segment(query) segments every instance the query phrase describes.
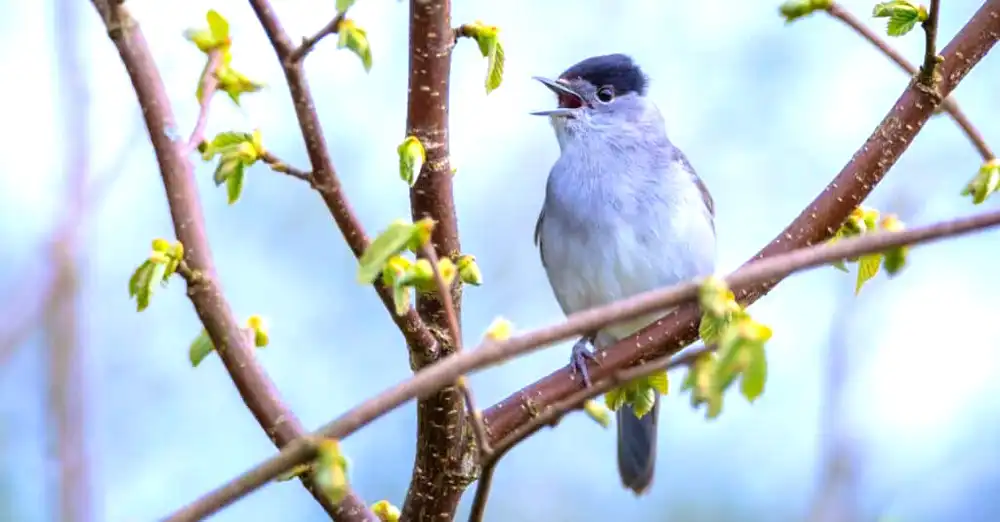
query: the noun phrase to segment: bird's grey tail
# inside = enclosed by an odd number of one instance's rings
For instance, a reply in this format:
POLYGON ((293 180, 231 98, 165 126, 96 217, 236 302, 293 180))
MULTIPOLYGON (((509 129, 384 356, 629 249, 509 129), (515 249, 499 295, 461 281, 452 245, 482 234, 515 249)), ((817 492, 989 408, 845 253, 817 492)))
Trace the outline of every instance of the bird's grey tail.
POLYGON ((657 394, 652 410, 641 418, 637 418, 631 406, 626 405, 617 410, 617 445, 618 465, 620 477, 624 485, 638 495, 644 494, 651 484, 653 478, 656 454, 657 430, 657 423, 660 398, 657 394))

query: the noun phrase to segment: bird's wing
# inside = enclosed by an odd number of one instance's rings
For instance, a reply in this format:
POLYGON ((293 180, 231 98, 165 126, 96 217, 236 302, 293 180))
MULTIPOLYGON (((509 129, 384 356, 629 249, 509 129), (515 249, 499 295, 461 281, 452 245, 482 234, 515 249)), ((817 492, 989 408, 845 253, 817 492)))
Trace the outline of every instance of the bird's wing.
POLYGON ((715 214, 714 201, 707 187, 702 180, 696 173, 694 169, 684 154, 679 149, 674 148, 675 159, 682 167, 685 171, 689 173, 694 183, 698 189, 705 203, 710 219, 711 224, 714 232, 715 228, 714 222, 715 214))
POLYGON ((544 216, 544 206, 539 215, 535 226, 534 235, 534 244, 538 247, 541 260, 543 267, 545 267, 545 263, 541 241, 541 228, 544 216))

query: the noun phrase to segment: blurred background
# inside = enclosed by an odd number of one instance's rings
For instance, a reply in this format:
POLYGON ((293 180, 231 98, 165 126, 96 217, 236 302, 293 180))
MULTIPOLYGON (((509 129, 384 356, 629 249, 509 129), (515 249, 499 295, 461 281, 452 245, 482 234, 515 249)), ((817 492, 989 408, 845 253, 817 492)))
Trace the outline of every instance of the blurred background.
MULTIPOLYGON (((193 370, 186 353, 200 326, 180 283, 158 292, 148 310, 138 315, 125 283, 155 237, 173 237, 157 167, 131 86, 94 8, 84 0, 0 2, 0 323, 0 520, 142 521, 160 518, 276 451, 245 408, 215 355, 193 370), (59 515, 60 479, 70 493, 68 515, 59 515)), ((793 277, 753 307, 754 317, 774 327, 767 391, 752 407, 732 393, 721 418, 710 422, 691 409, 675 375, 663 412, 657 479, 651 495, 638 500, 620 487, 616 476, 613 434, 577 413, 514 450, 498 469, 487 517, 490 521, 629 520, 725 521, 890 520, 910 522, 1000 520, 1000 338, 993 333, 1000 308, 991 261, 999 257, 995 232, 916 249, 904 274, 891 281, 880 275, 854 298, 853 277, 828 268, 793 277)), ((503 87, 485 96, 485 63, 472 41, 459 42, 453 61, 451 137, 463 249, 478 257, 486 285, 466 290, 463 322, 470 343, 500 314, 524 331, 562 319, 531 240, 547 173, 559 150, 546 122, 527 112, 552 106, 551 94, 529 77, 557 74, 583 57, 612 52, 630 52, 645 68, 674 142, 684 150, 715 196, 722 271, 734 269, 783 228, 831 179, 889 110, 909 78, 845 26, 821 13, 786 27, 777 13, 778 0, 716 3, 651 0, 554 2, 464 0, 454 2, 454 24, 479 20, 501 27, 507 59, 503 87)), ((271 323, 271 345, 257 354, 289 405, 311 429, 410 374, 402 340, 371 289, 355 284, 355 262, 317 195, 302 183, 255 166, 249 173, 242 199, 232 207, 211 181, 212 165, 200 164, 196 172, 214 253, 227 295, 240 319, 259 312, 271 323)), ((366 75, 358 59, 327 38, 306 60, 306 69, 339 176, 370 234, 409 212, 406 186, 398 180, 395 148, 405 132, 407 4, 390 0, 361 0, 350 14, 371 38, 375 67, 366 75)), ((220 94, 212 103, 209 132, 261 128, 269 150, 298 167, 309 168, 278 62, 245 1, 128 2, 158 62, 185 136, 198 115, 194 93, 204 56, 181 36, 185 28, 203 26, 206 9, 215 8, 231 21, 235 68, 269 86, 236 106, 220 94)), ((981 210, 957 194, 982 161, 952 121, 943 115, 932 120, 868 202, 917 226, 981 210)), ((401 505, 410 476, 416 417, 411 403, 345 440, 356 491, 370 503, 383 498, 401 505)), ((323 520, 326 516, 297 482, 269 485, 213 518, 220 521, 323 520)), ((956 98, 993 147, 1000 147, 1000 55, 982 61, 957 91, 956 98)), ((472 379, 481 406, 490 404, 567 362, 568 344, 477 374, 472 379)), ((292 38, 314 33, 335 14, 332 1, 272 0, 292 38)), ((941 12, 941 48, 982 3, 974 0, 950 0, 941 12)), ((922 55, 920 30, 891 42, 916 63, 922 55)), ((842 2, 881 32, 884 21, 870 20, 872 0, 842 2)), ((467 516, 471 488, 459 517, 467 516)))

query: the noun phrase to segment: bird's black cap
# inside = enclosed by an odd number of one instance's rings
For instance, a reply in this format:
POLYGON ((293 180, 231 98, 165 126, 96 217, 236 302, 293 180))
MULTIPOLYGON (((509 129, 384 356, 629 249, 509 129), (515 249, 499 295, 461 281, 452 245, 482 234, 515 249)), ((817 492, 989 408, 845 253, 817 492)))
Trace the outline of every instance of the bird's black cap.
POLYGON ((582 79, 598 88, 610 84, 618 95, 634 93, 645 96, 649 80, 632 58, 624 54, 610 54, 588 58, 572 66, 561 74, 560 78, 565 80, 582 79))

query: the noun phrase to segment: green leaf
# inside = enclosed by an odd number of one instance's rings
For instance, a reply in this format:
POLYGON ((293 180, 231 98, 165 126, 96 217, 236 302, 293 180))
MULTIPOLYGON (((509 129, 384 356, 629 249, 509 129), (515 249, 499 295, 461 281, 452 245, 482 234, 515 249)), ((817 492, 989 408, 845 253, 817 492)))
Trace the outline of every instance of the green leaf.
POLYGON ((147 260, 138 267, 130 278, 129 287, 129 291, 130 297, 135 297, 137 304, 137 311, 141 312, 148 307, 152 291, 153 285, 154 272, 157 264, 151 261, 147 260))
POLYGON ((655 403, 656 397, 656 392, 652 388, 646 387, 642 389, 636 390, 632 397, 631 405, 633 409, 634 413, 637 418, 641 418, 648 414, 652 409, 655 403))
POLYGON ((616 388, 606 392, 604 396, 605 404, 611 411, 616 411, 624 405, 626 401, 626 390, 623 388, 616 388))
POLYGON ((832 0, 788 0, 779 7, 779 11, 787 23, 806 16, 816 11, 828 9, 832 4, 832 0))
POLYGON ((762 394, 765 386, 767 375, 767 364, 765 351, 763 343, 749 343, 743 348, 744 352, 743 356, 747 359, 744 370, 741 377, 741 392, 747 399, 751 403, 762 394))
POLYGON ((413 136, 408 136, 404 140, 397 148, 397 152, 399 157, 399 171, 401 179, 412 187, 420 173, 423 165, 426 160, 426 153, 422 144, 419 139, 413 136))
POLYGON ((399 284, 393 285, 393 298, 396 316, 401 316, 406 315, 411 305, 411 289, 405 285, 399 284))
POLYGON ((256 348, 265 348, 269 343, 269 337, 267 325, 263 318, 259 315, 253 314, 247 320, 247 328, 252 332, 254 344, 256 348))
POLYGON ((237 158, 230 157, 221 160, 215 171, 213 178, 216 185, 220 186, 224 183, 239 169, 243 166, 241 161, 237 158))
POLYGON ((882 2, 874 6, 872 16, 878 18, 888 18, 887 27, 887 34, 891 36, 901 36, 912 30, 918 22, 922 22, 927 19, 928 13, 924 7, 915 5, 907 0, 890 0, 892 1, 882 2))
POLYGON ((339 504, 347 494, 349 486, 347 474, 347 460, 341 453, 338 441, 331 439, 323 439, 318 444, 318 455, 313 473, 315 482, 334 504, 339 504))
POLYGON ((196 367, 215 349, 213 343, 206 330, 203 329, 190 345, 189 350, 189 359, 192 367, 196 367))
POLYGON ((336 9, 338 13, 342 13, 346 12, 349 8, 353 6, 356 0, 336 0, 336 9))
POLYGON ((372 58, 370 46, 367 37, 366 31, 357 26, 351 19, 344 19, 340 24, 338 28, 338 48, 345 48, 351 51, 361 59, 366 72, 369 72, 372 66, 372 58))
POLYGON ((223 154, 227 151, 236 147, 245 142, 254 140, 253 135, 242 132, 223 132, 218 134, 209 142, 202 142, 198 148, 202 155, 203 161, 211 161, 216 155, 223 154))
POLYGON ((461 281, 466 284, 477 286, 481 285, 483 281, 481 272, 477 264, 474 256, 470 254, 464 254, 459 257, 456 265, 458 270, 461 281))
POLYGON ((878 274, 882 261, 882 254, 877 253, 861 256, 858 263, 858 272, 856 281, 855 294, 857 295, 865 283, 873 278, 878 274))
POLYGON ((389 260, 407 248, 415 248, 428 240, 430 231, 433 226, 433 221, 426 218, 413 225, 400 219, 390 224, 388 228, 376 237, 361 256, 357 276, 359 282, 365 284, 372 284, 389 260))
POLYGON ((241 73, 226 65, 219 68, 216 72, 216 76, 218 80, 218 89, 226 93, 234 103, 238 106, 240 105, 240 96, 245 93, 250 93, 259 92, 264 86, 264 84, 253 81, 241 73))
POLYGON ((982 203, 1000 187, 1000 160, 993 159, 987 162, 982 165, 977 174, 962 190, 961 195, 966 196, 971 195, 974 204, 978 205, 982 203))
POLYGON ((241 162, 237 162, 236 166, 233 170, 225 179, 227 191, 228 204, 232 205, 238 200, 242 192, 245 176, 245 165, 241 162))
POLYGON ((501 43, 497 40, 492 47, 491 51, 488 55, 487 75, 485 85, 487 95, 500 86, 502 79, 504 70, 505 56, 501 43))
POLYGON ((699 335, 704 343, 709 345, 717 342, 719 333, 724 323, 720 320, 707 313, 703 313, 699 326, 699 335))
POLYGON ((669 382, 666 369, 647 376, 647 381, 650 387, 660 394, 663 395, 667 395, 669 391, 669 382))
POLYGON ((583 406, 585 413, 592 419, 604 428, 609 428, 611 420, 609 409, 605 405, 593 400, 587 400, 583 406))
POLYGON ((229 24, 227 20, 215 10, 209 10, 206 15, 206 17, 212 38, 218 42, 226 42, 229 38, 229 24))

